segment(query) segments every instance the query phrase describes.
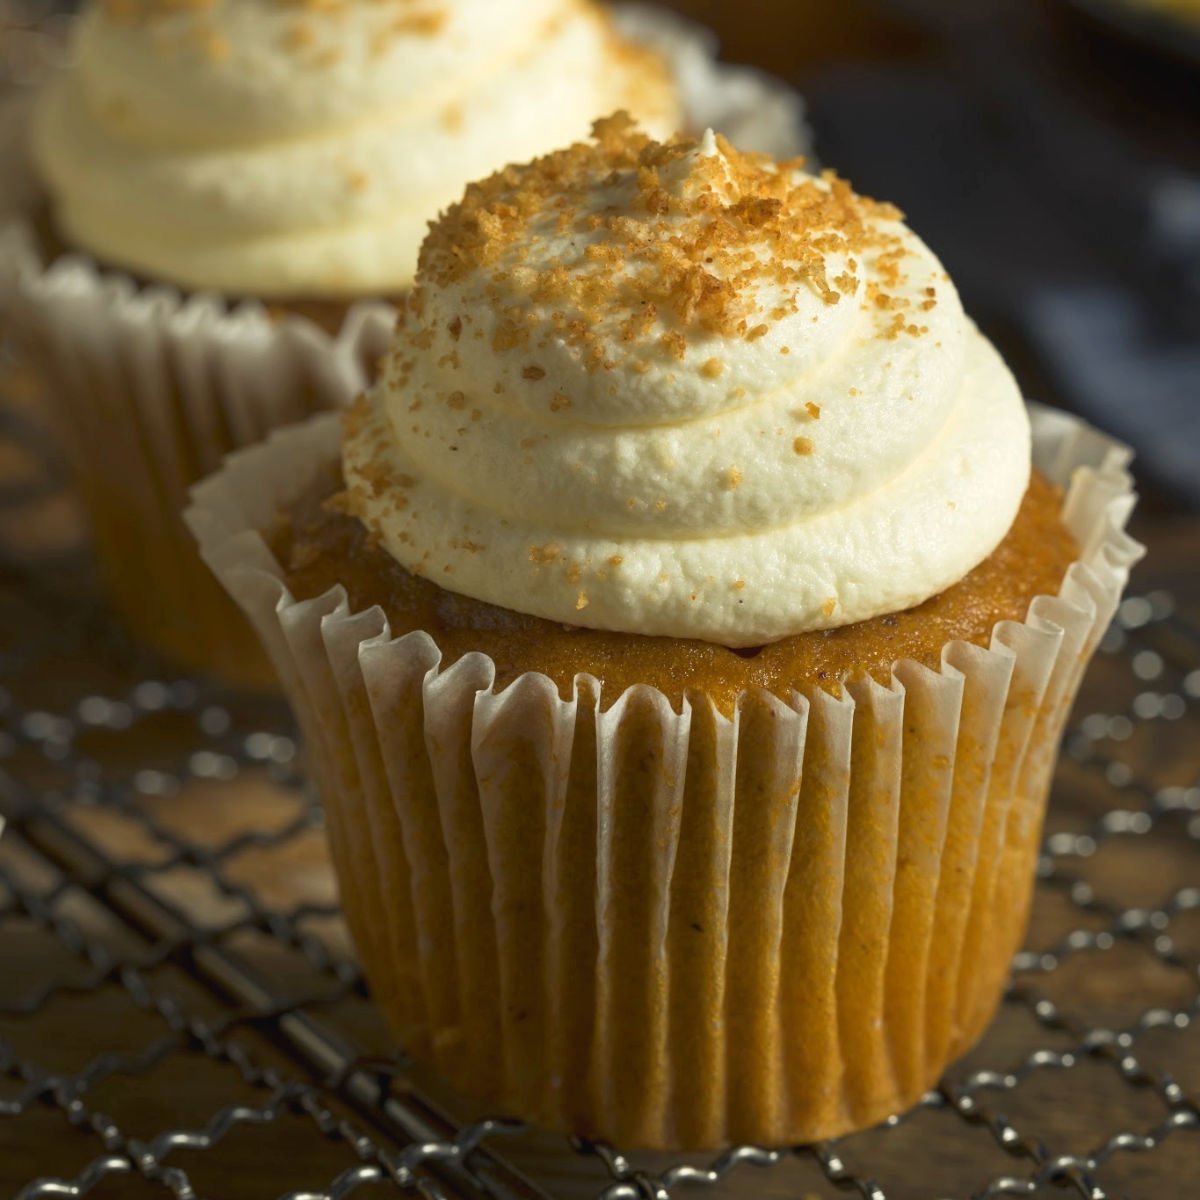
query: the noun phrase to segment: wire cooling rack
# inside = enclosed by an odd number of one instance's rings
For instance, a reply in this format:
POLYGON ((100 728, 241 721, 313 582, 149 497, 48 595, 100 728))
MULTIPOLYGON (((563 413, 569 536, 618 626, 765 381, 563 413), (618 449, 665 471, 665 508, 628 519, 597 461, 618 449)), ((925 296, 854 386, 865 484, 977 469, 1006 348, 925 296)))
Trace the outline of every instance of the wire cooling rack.
POLYGON ((79 525, 40 421, 37 389, 0 350, 0 816, 8 820, 0 845, 0 1194, 28 1200, 78 1196, 317 1200, 411 1194, 508 1200, 680 1200, 687 1196, 824 1198, 846 1193, 874 1200, 1074 1195, 1095 1200, 1186 1200, 1200 1192, 1200 623, 1163 592, 1127 598, 1086 681, 1056 779, 1027 950, 1017 956, 1007 997, 984 1041, 911 1111, 875 1130, 816 1146, 782 1149, 739 1147, 717 1157, 622 1153, 612 1146, 545 1135, 501 1119, 485 1120, 399 1058, 369 1000, 338 910, 317 798, 305 784, 301 749, 283 706, 169 675, 122 636, 93 596, 78 549, 79 525))
MULTIPOLYGON (((481 1120, 397 1057, 372 1009, 338 913, 316 798, 305 784, 294 729, 279 705, 156 674, 74 585, 77 567, 70 561, 0 576, 0 811, 9 824, 0 846, 0 1180, 21 1200, 69 1196, 282 1197, 299 1200, 385 1195, 656 1200, 695 1195, 825 1197, 847 1192, 872 1200, 1061 1195, 1181 1199, 1200 1194, 1200 632, 1164 592, 1127 599, 1106 639, 1063 749, 1029 941, 992 1031, 915 1109, 868 1133, 802 1149, 736 1148, 715 1158, 622 1153, 609 1145, 550 1137, 504 1120, 481 1120)), ((0 492, 0 505, 28 504, 56 486, 54 478, 0 492)))

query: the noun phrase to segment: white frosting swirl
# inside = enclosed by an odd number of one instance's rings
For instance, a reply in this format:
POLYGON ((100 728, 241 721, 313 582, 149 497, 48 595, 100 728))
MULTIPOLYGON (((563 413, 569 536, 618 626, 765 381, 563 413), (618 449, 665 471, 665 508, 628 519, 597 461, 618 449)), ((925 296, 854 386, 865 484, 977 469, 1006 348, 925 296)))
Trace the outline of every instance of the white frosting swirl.
POLYGON ((673 90, 656 61, 620 42, 598 10, 586 0, 363 0, 308 4, 275 0, 104 0, 85 11, 75 32, 76 64, 45 91, 34 127, 34 152, 68 238, 105 260, 189 287, 263 296, 376 294, 410 286, 426 223, 473 178, 582 136, 595 116, 624 105, 667 134, 679 125, 673 90))
POLYGON ((992 551, 1013 523, 1030 471, 1029 428, 1018 388, 996 352, 969 321, 941 264, 893 211, 856 197, 838 181, 774 174, 796 188, 775 234, 768 201, 746 193, 756 168, 709 136, 700 144, 670 152, 642 149, 640 168, 579 147, 481 186, 430 235, 414 304, 379 383, 352 417, 344 451, 350 503, 401 564, 451 590, 516 610, 577 625, 753 646, 799 632, 848 624, 919 603, 957 581, 992 551), (629 245, 649 243, 668 268, 689 230, 716 223, 735 228, 732 256, 713 250, 702 269, 735 281, 735 305, 701 328, 691 311, 653 299, 629 245), (816 216, 799 241, 784 242, 805 211, 816 216), (807 254, 807 266, 789 277, 780 256, 807 254), (553 189, 570 177, 570 203, 554 203, 553 189), (517 210, 515 233, 494 230, 517 210))

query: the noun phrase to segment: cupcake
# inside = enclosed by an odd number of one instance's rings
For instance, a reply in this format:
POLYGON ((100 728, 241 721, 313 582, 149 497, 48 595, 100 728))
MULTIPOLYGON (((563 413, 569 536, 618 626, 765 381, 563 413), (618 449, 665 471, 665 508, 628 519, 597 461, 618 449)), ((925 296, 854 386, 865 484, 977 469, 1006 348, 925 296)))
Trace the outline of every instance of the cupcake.
POLYGON ((368 366, 387 345, 396 299, 410 287, 426 222, 474 177, 584 135, 595 116, 622 104, 666 135, 682 124, 680 92, 663 56, 620 35, 597 5, 579 0, 415 0, 297 5, 271 0, 215 0, 194 5, 155 0, 93 0, 75 25, 70 68, 55 73, 14 127, 3 157, 17 215, 0 233, 0 300, 45 377, 113 597, 130 624, 176 661, 253 683, 267 673, 255 640, 198 560, 178 515, 190 486, 233 448, 255 442, 272 428, 341 404, 362 387, 368 366))
POLYGON ((195 491, 188 517, 207 561, 250 617, 273 658, 304 731, 325 804, 344 908, 374 992, 403 1045, 488 1109, 636 1147, 713 1147, 737 1141, 804 1142, 866 1126, 914 1102, 987 1026, 1025 927, 1048 783, 1065 714, 1139 550, 1121 530, 1133 503, 1124 450, 1071 418, 1028 410, 1004 362, 965 316, 950 278, 893 207, 856 195, 843 179, 738 151, 720 136, 656 143, 621 116, 598 123, 594 139, 476 184, 430 228, 414 289, 378 382, 345 416, 316 419, 237 456, 195 491))

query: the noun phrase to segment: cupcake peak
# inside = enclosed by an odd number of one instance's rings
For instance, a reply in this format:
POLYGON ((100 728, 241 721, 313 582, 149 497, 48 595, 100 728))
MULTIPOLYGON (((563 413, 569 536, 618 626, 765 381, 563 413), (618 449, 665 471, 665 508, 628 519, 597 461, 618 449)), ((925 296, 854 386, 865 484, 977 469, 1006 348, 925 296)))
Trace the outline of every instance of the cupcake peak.
MULTIPOLYGON (((903 240, 878 222, 900 220, 898 209, 858 195, 832 171, 818 178, 802 173, 803 159, 779 163, 763 155, 741 152, 711 129, 697 140, 680 135, 661 143, 640 130, 627 112, 596 121, 592 140, 500 172, 468 189, 464 198, 432 225, 421 256, 420 281, 442 288, 479 272, 491 279, 488 296, 494 302, 521 298, 552 310, 551 318, 579 341, 595 343, 617 323, 617 343, 630 347, 655 330, 674 357, 682 358, 688 333, 755 340, 772 324, 799 312, 798 291, 811 292, 825 305, 834 305, 858 291, 862 256, 890 253, 891 275, 897 277, 905 250, 903 240)), ((618 360, 609 346, 590 355, 590 366, 613 368, 618 360)), ((513 349, 529 340, 517 328, 511 338, 513 349)), ((918 333, 920 325, 908 321, 902 327, 918 333)))
POLYGON ((345 451, 346 503, 402 566, 457 592, 527 614, 606 630, 697 638, 739 648, 866 619, 914 605, 956 582, 994 550, 1012 523, 1029 477, 1029 430, 1019 392, 999 357, 971 325, 941 264, 891 207, 858 195, 839 177, 741 152, 718 134, 656 142, 620 113, 597 124, 591 141, 501 171, 469 190, 429 228, 412 297, 379 381, 348 425, 345 451))

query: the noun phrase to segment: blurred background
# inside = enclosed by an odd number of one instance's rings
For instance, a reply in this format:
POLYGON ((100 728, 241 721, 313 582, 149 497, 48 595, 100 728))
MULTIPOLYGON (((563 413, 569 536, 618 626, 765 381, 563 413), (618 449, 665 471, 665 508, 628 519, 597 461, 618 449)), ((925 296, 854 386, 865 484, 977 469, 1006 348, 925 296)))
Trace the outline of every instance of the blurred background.
POLYGON ((1003 348, 1028 395, 1076 410, 1136 446, 1137 471, 1151 509, 1200 511, 1200 0, 738 0, 668 0, 671 6, 711 26, 721 38, 725 58, 756 63, 792 81, 806 97, 819 159, 849 177, 859 190, 896 202, 944 261, 974 317, 1003 348))

